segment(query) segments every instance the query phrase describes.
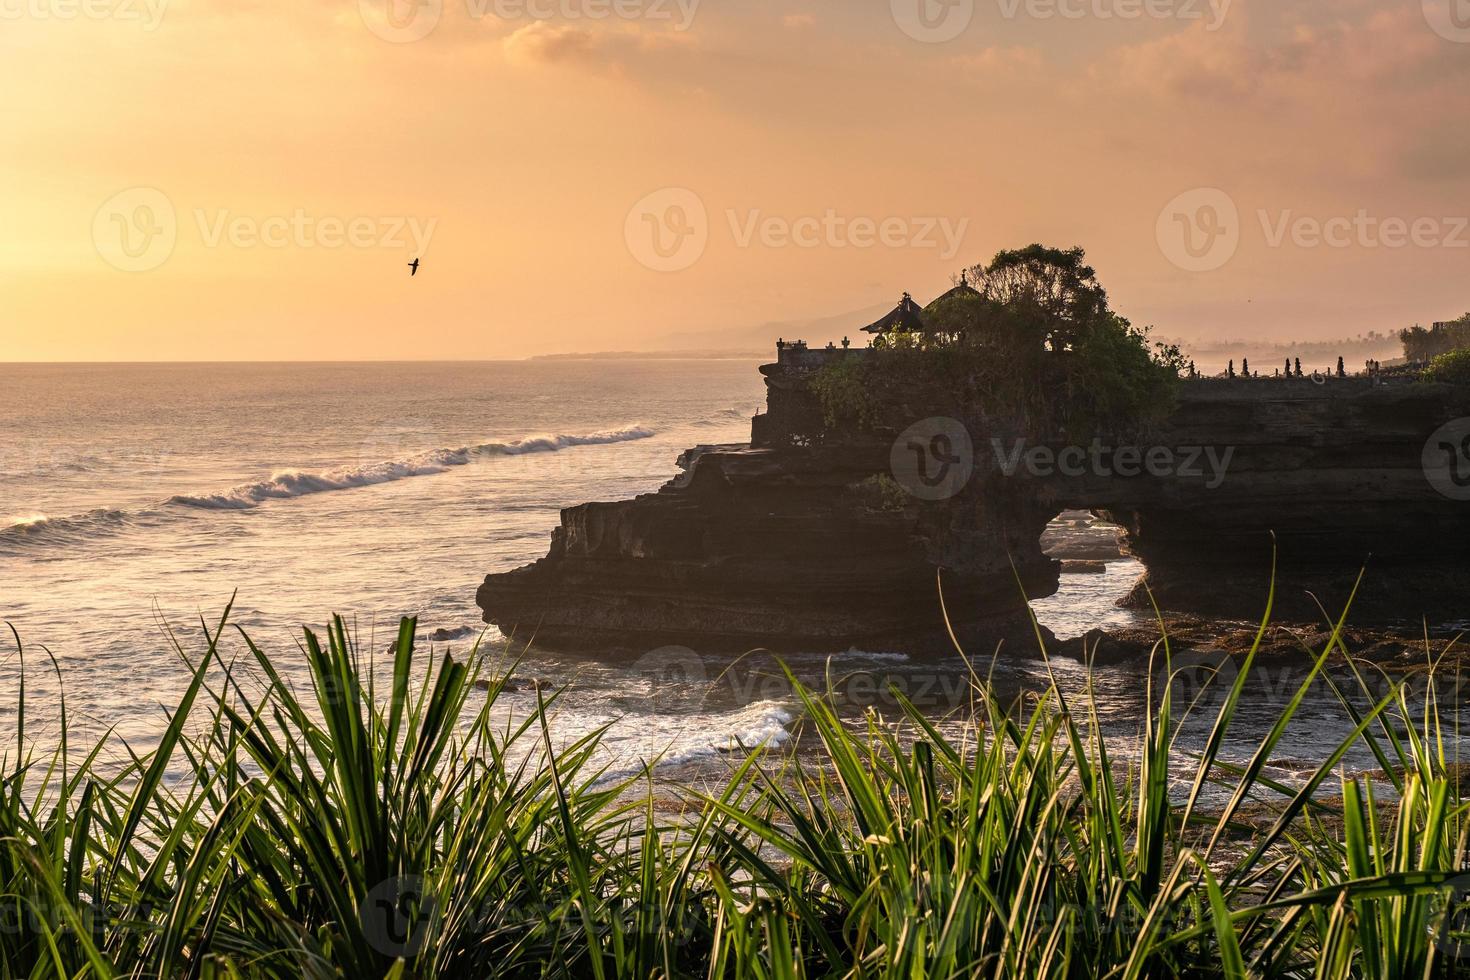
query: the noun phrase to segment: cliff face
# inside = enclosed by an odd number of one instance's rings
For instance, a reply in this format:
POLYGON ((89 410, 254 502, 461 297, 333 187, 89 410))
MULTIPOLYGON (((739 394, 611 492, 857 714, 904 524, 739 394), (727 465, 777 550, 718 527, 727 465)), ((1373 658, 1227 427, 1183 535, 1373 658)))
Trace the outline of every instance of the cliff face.
POLYGON ((950 644, 939 600, 941 583, 951 625, 962 642, 989 644, 1005 637, 1034 645, 1019 578, 1032 597, 1055 592, 1059 565, 1042 555, 1036 543, 1047 519, 1036 514, 976 523, 968 533, 968 563, 948 565, 941 581, 935 556, 947 543, 937 531, 965 507, 924 510, 875 499, 863 483, 886 467, 887 447, 870 445, 808 450, 703 447, 683 455, 684 474, 657 492, 624 502, 587 504, 564 511, 547 556, 530 566, 487 578, 476 597, 488 620, 516 638, 553 646, 646 649, 666 644, 744 650, 762 646, 777 650, 932 649, 950 644), (1013 572, 1006 547, 1024 557, 1013 572))
POLYGON ((1125 547, 1149 569, 1133 600, 1145 603, 1144 583, 1164 608, 1259 617, 1270 586, 1273 551, 1277 562, 1277 609, 1287 615, 1320 619, 1318 600, 1335 616, 1349 600, 1360 571, 1367 570, 1353 606, 1355 619, 1461 620, 1470 614, 1470 492, 1448 496, 1451 456, 1436 430, 1470 416, 1470 390, 1442 385, 1371 385, 1364 379, 1331 380, 1321 386, 1308 381, 1206 382, 1188 385, 1159 439, 1169 445, 1217 445, 1233 452, 1226 476, 1213 490, 1179 478, 1114 482, 1109 486, 1062 488, 1058 498, 1082 500, 1125 528, 1125 547))
POLYGON ((1163 608, 1257 618, 1265 606, 1274 545, 1279 562, 1277 610, 1317 618, 1312 592, 1335 613, 1366 561, 1370 570, 1354 616, 1464 618, 1470 583, 1470 502, 1438 490, 1425 475, 1432 432, 1470 414, 1470 389, 1423 385, 1376 386, 1365 379, 1196 381, 1184 385, 1176 411, 1141 447, 1035 447, 998 433, 993 420, 954 421, 967 434, 941 445, 964 463, 966 477, 945 494, 929 495, 896 471, 908 450, 925 451, 927 436, 827 432, 805 383, 822 351, 766 367, 769 412, 756 418, 750 447, 701 447, 680 458, 684 473, 656 493, 617 503, 593 503, 565 510, 546 558, 519 570, 487 577, 477 596, 487 620, 521 639, 559 646, 645 649, 661 645, 842 651, 850 646, 907 650, 949 647, 948 628, 971 650, 1005 639, 1034 650, 1023 602, 1055 593, 1059 564, 1043 556, 1038 541, 1048 521, 1064 509, 1090 509, 1125 527, 1126 547, 1148 567, 1146 584, 1163 608))

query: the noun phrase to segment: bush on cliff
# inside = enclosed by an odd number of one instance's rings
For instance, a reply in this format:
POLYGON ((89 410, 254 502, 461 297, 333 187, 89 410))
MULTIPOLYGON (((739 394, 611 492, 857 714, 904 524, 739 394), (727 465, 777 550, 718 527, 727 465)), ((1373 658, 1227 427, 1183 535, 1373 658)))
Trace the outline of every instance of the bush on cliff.
POLYGON ((1470 348, 1470 312, 1458 319, 1427 329, 1418 325, 1402 330, 1399 335, 1407 359, 1412 363, 1426 364, 1442 354, 1470 348))
POLYGON ((1465 385, 1470 385, 1470 349, 1462 349, 1439 355, 1433 359, 1422 374, 1425 381, 1465 385))
POLYGON ((1176 347, 1150 346, 1147 334, 1110 309, 1108 299, 1080 248, 1062 250, 1035 245, 998 254, 990 264, 966 270, 973 290, 955 290, 924 311, 926 332, 881 335, 871 357, 842 361, 818 371, 811 384, 830 427, 868 429, 905 426, 916 413, 951 414, 973 419, 999 418, 1035 437, 1084 440, 1100 434, 1129 435, 1141 430, 1170 411, 1183 360, 1176 347))

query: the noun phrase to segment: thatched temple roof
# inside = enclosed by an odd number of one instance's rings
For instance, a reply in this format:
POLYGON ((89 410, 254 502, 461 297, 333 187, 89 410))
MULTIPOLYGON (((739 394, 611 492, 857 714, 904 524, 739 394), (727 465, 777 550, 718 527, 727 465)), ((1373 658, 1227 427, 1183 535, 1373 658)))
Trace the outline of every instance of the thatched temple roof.
POLYGON ((874 323, 861 329, 865 332, 876 334, 884 334, 898 332, 917 332, 925 329, 921 313, 921 309, 908 293, 904 293, 899 305, 887 315, 874 323))
POLYGON ((948 301, 957 298, 980 297, 982 294, 968 283, 967 273, 962 272, 960 283, 932 301, 923 309, 927 310, 933 310, 948 301))

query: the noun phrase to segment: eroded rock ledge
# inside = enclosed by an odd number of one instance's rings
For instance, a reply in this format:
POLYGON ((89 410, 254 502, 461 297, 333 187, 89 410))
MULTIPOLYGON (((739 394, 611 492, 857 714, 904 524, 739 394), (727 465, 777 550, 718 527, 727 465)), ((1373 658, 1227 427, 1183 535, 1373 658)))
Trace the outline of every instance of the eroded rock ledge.
POLYGON ((1005 638, 1035 648, 1022 588, 1034 596, 1054 593, 1060 564, 1042 555, 1037 544, 1045 517, 1006 520, 992 509, 992 520, 955 531, 967 544, 935 537, 959 511, 972 511, 974 502, 930 510, 885 508, 864 492, 863 482, 887 466, 887 446, 871 445, 805 450, 702 446, 680 458, 684 473, 657 492, 624 502, 587 504, 565 510, 547 556, 532 565, 487 578, 476 597, 488 620, 516 638, 550 646, 644 649, 675 643, 699 649, 914 650, 947 648, 951 643, 940 605, 940 582, 952 627, 961 642, 988 645, 1005 638), (942 577, 936 557, 944 547, 964 552, 966 560, 946 562, 942 577), (1013 571, 1007 550, 1021 556, 1013 571))

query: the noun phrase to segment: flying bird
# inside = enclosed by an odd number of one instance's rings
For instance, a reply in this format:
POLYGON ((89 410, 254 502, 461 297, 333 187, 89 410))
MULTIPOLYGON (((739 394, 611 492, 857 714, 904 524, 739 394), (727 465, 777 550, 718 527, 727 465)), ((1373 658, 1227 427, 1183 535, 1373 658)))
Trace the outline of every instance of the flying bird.
POLYGON ((418 270, 420 262, 419 258, 415 258, 412 262, 408 264, 411 270, 411 277, 415 276, 418 270))

